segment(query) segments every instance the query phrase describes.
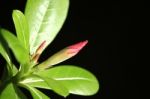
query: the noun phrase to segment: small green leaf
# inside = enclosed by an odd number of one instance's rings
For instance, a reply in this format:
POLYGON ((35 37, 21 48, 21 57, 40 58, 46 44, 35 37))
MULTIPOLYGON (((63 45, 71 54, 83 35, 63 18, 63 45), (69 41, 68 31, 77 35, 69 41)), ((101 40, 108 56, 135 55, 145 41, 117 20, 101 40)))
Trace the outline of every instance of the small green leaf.
POLYGON ((37 74, 42 76, 44 77, 51 78, 56 80, 63 85, 68 89, 70 93, 74 94, 83 95, 91 95, 95 94, 98 90, 99 89, 99 85, 98 81, 95 76, 88 71, 84 69, 78 67, 67 65, 62 66, 56 67, 41 71, 35 73, 37 73, 37 74))
MULTIPOLYGON (((6 60, 7 64, 6 63, 7 72, 3 72, 5 75, 10 76, 8 77, 7 78, 11 77, 13 74, 13 69, 12 71, 13 67, 12 63, 10 59, 10 58, 2 45, 0 41, 0 53, 4 58, 6 60)), ((5 68, 5 67, 4 66, 4 68, 5 68)))
POLYGON ((10 32, 4 29, 1 29, 0 32, 0 37, 1 35, 4 39, 4 41, 5 39, 8 45, 12 50, 16 58, 19 62, 19 63, 24 64, 29 62, 29 54, 27 50, 22 46, 17 38, 10 32))
MULTIPOLYGON (((8 52, 8 47, 5 41, 3 40, 3 38, 1 37, 1 35, 0 35, 0 53, 9 65, 11 65, 11 59, 10 59, 10 56, 8 52)), ((1 28, 0 28, 0 32, 1 32, 1 28)), ((1 33, 0 34, 1 34, 1 33)))
POLYGON ((35 88, 30 86, 31 85, 25 84, 21 85, 21 86, 29 90, 33 98, 34 99, 51 99, 49 97, 44 94, 40 91, 35 88))
POLYGON ((16 87, 18 86, 13 85, 15 84, 9 83, 3 90, 0 94, 0 99, 12 99, 10 98, 17 99, 27 99, 25 95, 16 87))
POLYGON ((15 26, 17 34, 17 36, 19 40, 22 45, 23 46, 27 49, 25 50, 28 50, 29 53, 29 31, 28 24, 24 15, 21 11, 17 10, 14 10, 13 13, 12 17, 13 15, 13 19, 15 26))
POLYGON ((35 53, 38 48, 42 43, 42 42, 46 41, 45 45, 44 46, 43 50, 51 43, 61 28, 67 15, 69 3, 69 0, 28 0, 26 5, 25 14, 26 17, 29 24, 30 36, 30 50, 31 54, 35 54, 35 53))

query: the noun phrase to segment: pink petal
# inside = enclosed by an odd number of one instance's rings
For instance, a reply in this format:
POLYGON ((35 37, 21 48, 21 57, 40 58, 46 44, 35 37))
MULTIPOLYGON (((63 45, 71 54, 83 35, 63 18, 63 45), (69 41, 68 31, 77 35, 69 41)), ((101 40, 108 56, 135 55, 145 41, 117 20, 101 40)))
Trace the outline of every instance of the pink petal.
POLYGON ((70 54, 72 56, 77 54, 88 42, 88 40, 86 40, 75 44, 68 47, 67 46, 68 51, 67 49, 67 54, 70 54))

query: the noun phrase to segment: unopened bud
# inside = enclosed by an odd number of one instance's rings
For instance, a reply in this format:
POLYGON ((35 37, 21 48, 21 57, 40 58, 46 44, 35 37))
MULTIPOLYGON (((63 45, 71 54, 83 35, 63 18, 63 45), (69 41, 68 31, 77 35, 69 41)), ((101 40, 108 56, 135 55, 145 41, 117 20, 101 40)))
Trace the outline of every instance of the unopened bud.
POLYGON ((43 69, 51 67, 53 65, 55 65, 64 61, 76 55, 88 42, 87 39, 86 41, 80 42, 76 44, 70 46, 66 48, 65 48, 62 50, 53 55, 52 56, 42 63, 38 65, 38 68, 42 68, 40 69, 44 68, 43 69))

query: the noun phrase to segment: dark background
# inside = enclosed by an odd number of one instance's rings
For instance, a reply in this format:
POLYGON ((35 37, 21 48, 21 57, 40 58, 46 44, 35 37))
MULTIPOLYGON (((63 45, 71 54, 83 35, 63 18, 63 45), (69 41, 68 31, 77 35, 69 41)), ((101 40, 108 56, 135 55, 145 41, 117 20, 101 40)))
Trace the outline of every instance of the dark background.
MULTIPOLYGON (((113 99, 111 98, 120 99, 128 99, 126 98, 134 99, 139 97, 139 91, 136 79, 137 78, 136 55, 136 44, 135 33, 133 29, 134 23, 133 21, 134 17, 133 13, 135 8, 133 7, 131 2, 126 2, 102 0, 70 0, 70 7, 67 19, 63 27, 58 35, 51 45, 47 48, 45 52, 42 54, 43 58, 40 58, 40 61, 44 61, 43 60, 59 50, 67 46, 83 40, 89 40, 89 44, 75 57, 60 64, 69 64, 78 65, 92 72, 98 79, 100 83, 100 88, 99 92, 95 95, 88 97, 78 96, 74 95, 70 95, 67 99, 75 99, 79 98, 86 99, 113 99)), ((23 12, 26 0, 0 0, 0 26, 8 29, 15 32, 11 16, 13 9, 19 9, 23 12)), ((64 99, 49 91, 43 90, 46 93, 50 95, 52 99, 64 99)), ((0 65, 2 65, 3 61, 2 57, 1 57, 0 65)))

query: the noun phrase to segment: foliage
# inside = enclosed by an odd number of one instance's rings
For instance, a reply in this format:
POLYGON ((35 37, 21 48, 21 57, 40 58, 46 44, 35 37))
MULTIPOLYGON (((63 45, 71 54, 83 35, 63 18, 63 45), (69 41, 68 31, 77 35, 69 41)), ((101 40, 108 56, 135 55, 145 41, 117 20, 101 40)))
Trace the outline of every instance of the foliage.
POLYGON ((27 97, 20 88, 21 87, 27 89, 31 94, 34 99, 50 99, 50 97, 46 96, 43 92, 36 88, 42 88, 51 90, 60 95, 66 98, 70 93, 73 94, 82 95, 86 96, 95 94, 99 90, 99 85, 98 81, 94 75, 88 71, 82 68, 75 66, 71 65, 67 65, 53 66, 72 57, 78 53, 87 43, 87 40, 70 46, 65 48, 57 53, 53 55, 42 63, 38 63, 38 59, 44 50, 53 40, 61 28, 66 18, 68 10, 69 2, 68 0, 27 0, 27 2, 25 10, 25 14, 18 10, 14 10, 12 14, 13 19, 16 31, 16 36, 12 33, 6 29, 0 28, 0 53, 6 61, 6 65, 4 70, 3 75, 0 81, 0 99, 9 99, 13 97, 13 99, 28 99, 27 97), (10 50, 12 51, 16 59, 20 65, 18 69, 12 61, 11 57, 10 50))

